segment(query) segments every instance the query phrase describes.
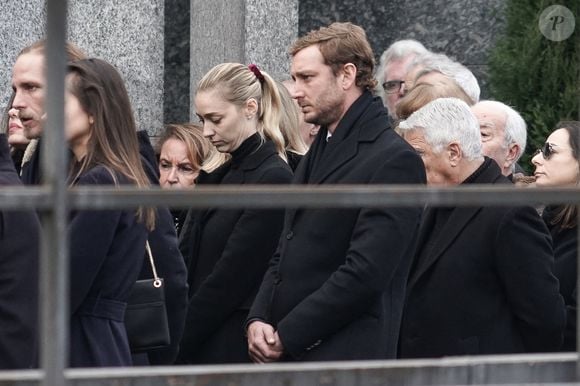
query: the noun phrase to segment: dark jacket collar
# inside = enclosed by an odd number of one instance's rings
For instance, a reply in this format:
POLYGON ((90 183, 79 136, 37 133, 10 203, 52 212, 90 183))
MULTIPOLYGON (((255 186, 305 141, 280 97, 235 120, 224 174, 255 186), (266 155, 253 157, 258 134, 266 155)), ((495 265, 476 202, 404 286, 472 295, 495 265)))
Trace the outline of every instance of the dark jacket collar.
MULTIPOLYGON (((479 206, 472 207, 460 207, 454 208, 446 223, 441 231, 429 256, 419 262, 413 268, 409 278, 409 287, 412 287, 423 273, 440 258, 467 225, 483 208, 479 206)), ((508 179, 502 175, 498 165, 488 157, 484 157, 484 162, 461 184, 510 184, 508 179)), ((418 234, 417 246, 416 250, 420 252, 429 238, 430 230, 437 212, 441 209, 429 207, 424 213, 418 234)))
POLYGON ((510 183, 509 179, 501 174, 501 170, 495 161, 484 155, 484 162, 467 178, 463 181, 462 185, 467 184, 483 184, 510 183))
POLYGON ((359 140, 374 140, 379 133, 389 126, 389 120, 387 112, 379 98, 374 98, 370 91, 366 90, 362 94, 349 108, 337 126, 331 140, 333 142, 338 142, 343 140, 355 132, 357 132, 359 140), (374 123, 378 119, 382 120, 386 123, 382 127, 378 127, 374 124, 370 125, 369 123, 374 123))
POLYGON ((333 135, 326 144, 327 129, 323 128, 319 132, 311 148, 297 169, 295 181, 301 183, 321 183, 330 175, 357 154, 359 142, 373 142, 381 133, 390 128, 387 111, 378 97, 373 97, 369 91, 365 91, 349 108, 339 123, 333 135))

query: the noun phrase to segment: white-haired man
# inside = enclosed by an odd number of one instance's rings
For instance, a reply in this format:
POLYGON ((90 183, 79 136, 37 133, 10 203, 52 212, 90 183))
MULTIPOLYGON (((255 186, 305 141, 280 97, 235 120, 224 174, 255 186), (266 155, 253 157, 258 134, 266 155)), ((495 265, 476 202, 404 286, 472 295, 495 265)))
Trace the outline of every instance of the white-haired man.
POLYGON ((525 150, 527 134, 525 121, 517 111, 505 104, 497 101, 484 100, 472 106, 472 111, 478 120, 480 129, 483 154, 493 159, 499 166, 504 176, 511 177, 515 171, 516 162, 517 162, 525 150))
POLYGON ((429 51, 419 42, 411 39, 395 41, 381 56, 379 65, 376 72, 376 78, 378 82, 376 93, 382 98, 391 118, 396 119, 396 115, 395 106, 404 94, 404 84, 409 66, 416 56, 427 53, 429 51))
MULTIPOLYGON (((561 343, 566 313, 557 280, 552 272, 553 254, 548 231, 533 207, 482 207, 475 204, 471 207, 426 208, 419 231, 415 255, 409 276, 399 344, 399 356, 405 358, 552 351, 558 349, 561 343)), ((509 184, 509 180, 502 175, 496 163, 482 155, 478 122, 467 104, 455 98, 442 98, 429 103, 398 125, 402 134, 422 156, 427 172, 428 185, 509 184)))
POLYGON ((464 65, 451 59, 447 55, 428 52, 416 57, 410 64, 405 81, 405 89, 408 90, 414 86, 414 84, 421 82, 434 84, 442 77, 451 79, 457 83, 473 101, 473 103, 478 103, 480 96, 480 88, 477 80, 473 73, 464 65))

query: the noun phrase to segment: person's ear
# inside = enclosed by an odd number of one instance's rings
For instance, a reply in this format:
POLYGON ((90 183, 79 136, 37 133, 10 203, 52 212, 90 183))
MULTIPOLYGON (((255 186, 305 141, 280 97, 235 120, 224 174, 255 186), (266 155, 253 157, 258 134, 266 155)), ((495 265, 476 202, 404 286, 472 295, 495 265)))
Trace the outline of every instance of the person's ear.
POLYGON ((343 89, 346 90, 350 88, 354 85, 356 85, 356 81, 357 69, 355 65, 351 63, 347 63, 343 66, 341 75, 342 77, 342 82, 341 84, 343 89))
POLYGON ((449 163, 452 167, 454 167, 458 166, 462 158, 462 155, 461 148, 457 142, 451 142, 447 147, 447 152, 449 163))
POLYGON ((250 119, 254 117, 258 112, 258 103, 255 98, 251 98, 246 101, 245 108, 245 114, 248 119, 250 119))
POLYGON ((518 144, 514 143, 513 143, 508 146, 506 159, 504 164, 503 166, 504 168, 511 167, 515 162, 515 161, 520 153, 520 148, 518 144))
POLYGON ((92 115, 90 116, 89 117, 89 124, 92 125, 94 124, 94 119, 92 115))

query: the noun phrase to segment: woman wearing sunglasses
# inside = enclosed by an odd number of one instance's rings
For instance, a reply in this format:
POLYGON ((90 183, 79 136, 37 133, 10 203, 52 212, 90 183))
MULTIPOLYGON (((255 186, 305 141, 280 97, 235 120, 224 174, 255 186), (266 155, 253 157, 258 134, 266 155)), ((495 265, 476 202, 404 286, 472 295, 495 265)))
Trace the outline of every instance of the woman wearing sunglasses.
MULTIPOLYGON (((562 351, 575 351, 576 343, 576 302, 574 292, 576 285, 577 262, 577 210, 574 204, 549 206, 545 208, 542 216, 552 235, 555 260, 554 272, 560 283, 560 291, 565 301, 568 312, 568 319, 562 351)), ((535 169, 536 185, 540 187, 555 187, 578 186, 580 182, 580 121, 568 121, 559 123, 547 139, 543 146, 532 159, 535 169)))

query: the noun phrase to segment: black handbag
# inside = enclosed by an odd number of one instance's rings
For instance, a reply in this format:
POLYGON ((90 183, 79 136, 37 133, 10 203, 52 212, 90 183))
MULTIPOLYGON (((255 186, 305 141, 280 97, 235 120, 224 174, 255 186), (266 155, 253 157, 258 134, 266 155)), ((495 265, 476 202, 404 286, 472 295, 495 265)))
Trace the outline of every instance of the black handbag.
POLYGON ((154 279, 139 280, 135 283, 131 291, 127 304, 124 321, 130 347, 132 353, 138 353, 168 346, 170 342, 169 328, 165 302, 164 285, 163 279, 158 277, 149 243, 147 240, 146 247, 154 279))

